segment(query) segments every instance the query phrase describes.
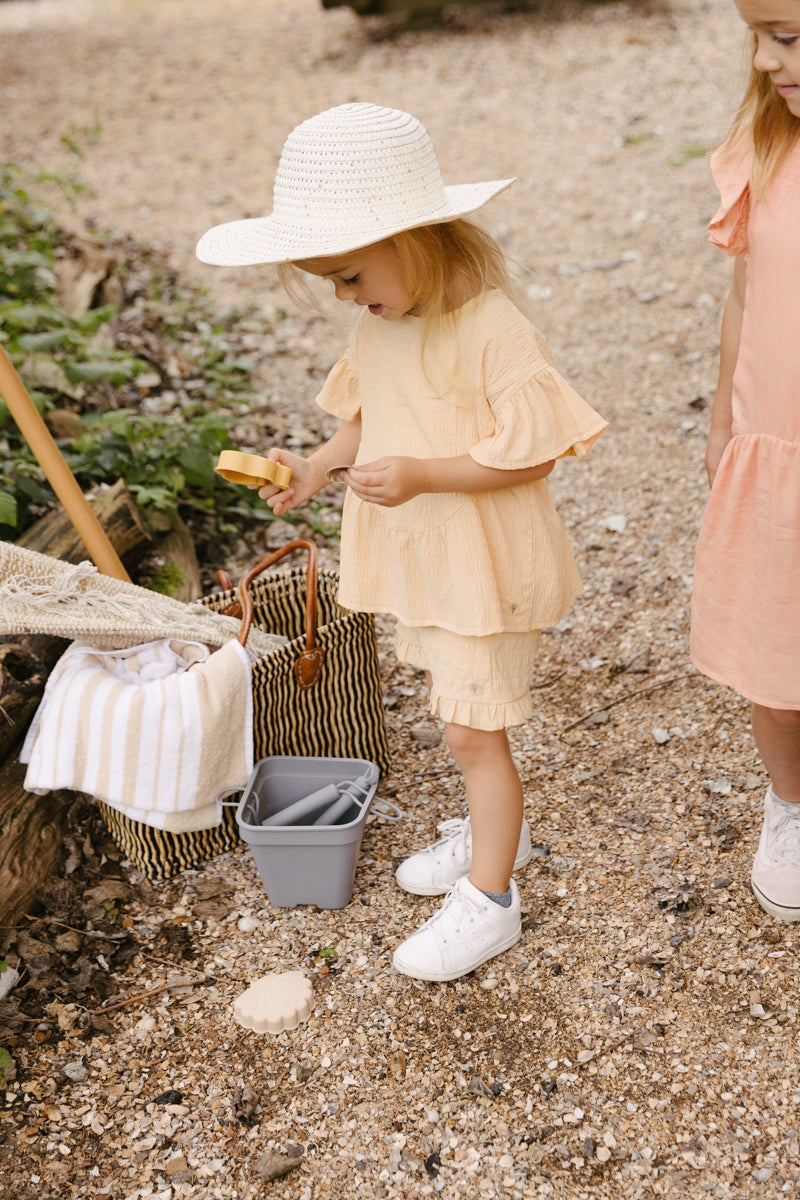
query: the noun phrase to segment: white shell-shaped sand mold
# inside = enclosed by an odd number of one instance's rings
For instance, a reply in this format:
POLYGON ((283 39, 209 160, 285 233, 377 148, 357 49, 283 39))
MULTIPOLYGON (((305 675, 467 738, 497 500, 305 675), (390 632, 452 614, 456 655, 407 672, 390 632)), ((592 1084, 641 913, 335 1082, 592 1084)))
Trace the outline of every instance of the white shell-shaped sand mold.
POLYGON ((304 973, 299 971, 271 973, 256 980, 233 1002, 233 1013, 236 1020, 243 1026, 258 1032, 279 1033, 284 1030, 295 1028, 310 1015, 313 1005, 313 989, 310 981, 304 973))

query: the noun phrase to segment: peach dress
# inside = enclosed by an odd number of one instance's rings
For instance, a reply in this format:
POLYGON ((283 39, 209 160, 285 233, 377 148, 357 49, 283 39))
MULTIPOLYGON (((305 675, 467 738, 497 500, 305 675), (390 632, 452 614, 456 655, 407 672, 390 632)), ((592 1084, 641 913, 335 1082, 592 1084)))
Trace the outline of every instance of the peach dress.
POLYGON ((700 671, 762 706, 800 710, 800 141, 794 148, 761 201, 753 199, 749 185, 751 150, 745 134, 712 155, 712 170, 721 195, 720 206, 710 225, 710 239, 727 253, 746 257, 747 283, 740 346, 733 382, 733 436, 722 457, 704 516, 697 550, 692 608, 691 658, 700 671))
MULTIPOLYGON (((364 312, 354 329, 346 355, 333 367, 317 401, 323 409, 346 421, 361 413, 362 433, 357 462, 366 463, 387 455, 450 457, 468 453, 481 465, 504 469, 529 468, 566 454, 585 455, 607 424, 556 371, 543 337, 503 293, 492 290, 466 303, 432 332, 423 345, 423 322, 413 316, 389 323, 364 312)), ((432 627, 469 640, 500 634, 531 635, 560 621, 580 590, 579 575, 545 480, 481 493, 424 494, 394 508, 364 503, 349 489, 346 495, 342 522, 340 603, 352 610, 392 613, 405 630, 432 627)))

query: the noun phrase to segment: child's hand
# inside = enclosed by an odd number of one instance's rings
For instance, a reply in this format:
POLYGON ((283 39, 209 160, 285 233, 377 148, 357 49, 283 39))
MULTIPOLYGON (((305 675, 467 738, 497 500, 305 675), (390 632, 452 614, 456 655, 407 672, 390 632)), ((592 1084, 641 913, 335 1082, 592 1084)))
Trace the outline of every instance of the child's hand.
POLYGON ((714 479, 726 448, 732 437, 732 432, 728 429, 715 430, 713 427, 709 434, 706 448, 705 463, 709 486, 713 485, 714 479))
POLYGON ((350 467, 344 475, 344 479, 354 492, 364 501, 386 507, 394 507, 404 503, 428 489, 428 475, 425 460, 402 456, 390 456, 365 464, 350 467))
POLYGON ((290 487, 284 490, 268 484, 260 488, 258 494, 264 500, 277 516, 307 502, 326 483, 325 478, 314 465, 313 461, 279 448, 272 448, 267 457, 290 468, 292 473, 290 487))

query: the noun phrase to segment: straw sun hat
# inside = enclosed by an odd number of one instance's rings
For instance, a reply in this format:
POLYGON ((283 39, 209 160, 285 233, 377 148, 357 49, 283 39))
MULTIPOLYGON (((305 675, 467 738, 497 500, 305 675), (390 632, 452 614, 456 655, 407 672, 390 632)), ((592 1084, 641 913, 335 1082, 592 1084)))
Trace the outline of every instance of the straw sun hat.
POLYGON ((511 179, 444 187, 433 147, 423 126, 411 114, 366 103, 351 103, 332 108, 298 125, 286 140, 276 174, 272 214, 262 217, 232 221, 210 228, 197 243, 197 257, 205 263, 226 266, 281 263, 333 255, 359 249, 407 229, 453 220, 475 211, 515 180, 511 179))

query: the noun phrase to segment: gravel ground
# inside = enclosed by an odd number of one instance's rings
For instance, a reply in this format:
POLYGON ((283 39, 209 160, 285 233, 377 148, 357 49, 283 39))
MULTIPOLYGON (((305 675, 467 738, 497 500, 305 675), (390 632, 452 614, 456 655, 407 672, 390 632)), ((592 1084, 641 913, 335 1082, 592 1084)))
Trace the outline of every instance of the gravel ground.
MULTIPOLYGON (((749 736, 745 703, 691 671, 686 648, 693 550, 705 497, 703 449, 729 265, 705 243, 705 224, 715 204, 706 152, 722 138, 741 87, 742 33, 730 0, 669 0, 665 3, 451 8, 441 29, 411 34, 306 0, 110 0, 0 4, 0 146, 3 160, 80 175, 88 187, 64 218, 131 233, 163 247, 183 274, 205 281, 220 304, 255 303, 270 315, 282 301, 270 271, 212 273, 192 260, 195 239, 211 223, 269 208, 273 170, 285 135, 295 123, 331 104, 359 98, 411 109, 429 127, 447 182, 518 175, 520 183, 485 211, 491 229, 523 267, 540 324, 563 371, 613 425, 588 463, 563 462, 552 485, 584 574, 585 590, 569 617, 544 636, 536 680, 537 716, 512 734, 538 855, 519 877, 526 934, 514 949, 457 983, 425 985, 393 973, 390 952, 436 905, 398 892, 391 873, 398 859, 432 839, 437 821, 463 812, 463 792, 413 672, 392 664, 388 621, 378 626, 394 769, 379 789, 404 809, 402 823, 367 825, 351 904, 338 911, 271 907, 246 846, 163 887, 119 886, 113 927, 141 948, 106 971, 101 997, 58 1006, 11 1031, 15 1070, 0 1117, 0 1193, 18 1200, 71 1197, 340 1200, 677 1197, 772 1198, 798 1194, 797 931, 768 920, 748 888, 765 780, 749 736), (257 1036, 234 1023, 231 1002, 263 972, 305 969, 315 985, 313 1014, 295 1031, 257 1036)), ((304 430, 317 427, 308 398, 341 344, 349 317, 340 310, 327 323, 291 312, 264 383, 271 407, 304 430)), ((29 957, 53 942, 54 928, 33 926, 29 957)), ((92 938, 84 925, 74 936, 91 959, 92 938)), ((108 894, 93 930, 108 930, 108 894)))

